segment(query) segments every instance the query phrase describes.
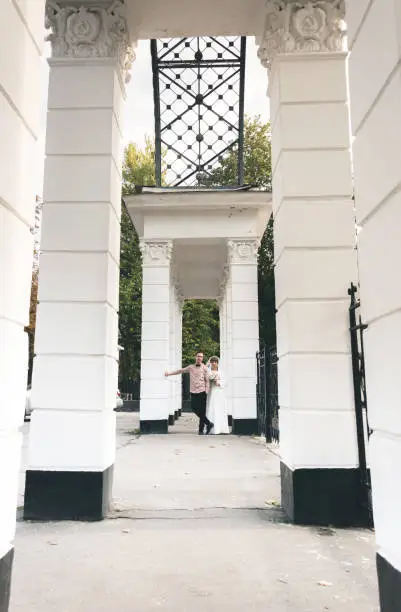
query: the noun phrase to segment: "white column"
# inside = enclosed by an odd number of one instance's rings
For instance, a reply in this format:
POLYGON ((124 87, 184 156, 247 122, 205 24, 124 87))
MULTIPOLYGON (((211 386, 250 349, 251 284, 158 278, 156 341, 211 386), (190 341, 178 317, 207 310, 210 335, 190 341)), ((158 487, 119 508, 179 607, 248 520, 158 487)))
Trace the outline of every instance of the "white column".
POLYGON ((225 287, 222 288, 224 292, 219 301, 219 327, 220 349, 220 366, 222 370, 225 369, 226 357, 226 306, 225 291, 225 287))
POLYGON ((277 12, 277 3, 269 2, 264 34, 258 54, 269 71, 269 90, 271 102, 273 193, 278 358, 279 362, 280 443, 282 482, 282 503, 286 512, 297 523, 358 524, 362 513, 358 505, 358 485, 357 452, 348 325, 348 286, 356 277, 355 230, 353 215, 346 63, 347 55, 343 48, 342 14, 337 2, 328 1, 320 4, 307 2, 287 5, 287 11, 277 12))
POLYGON ((373 431, 370 441, 369 455, 373 488, 374 523, 378 548, 378 572, 382 612, 394 612, 399 609, 401 598, 401 382, 400 374, 401 312, 401 285, 398 270, 401 253, 400 231, 401 223, 401 91, 400 5, 396 2, 376 2, 347 3, 347 20, 349 28, 350 61, 349 68, 352 128, 354 139, 353 150, 357 222, 361 229, 358 236, 361 306, 363 320, 368 326, 364 336, 366 377, 369 423, 373 431))
MULTIPOLYGON (((178 366, 175 366, 176 356, 176 293, 175 286, 173 279, 175 275, 173 268, 172 277, 170 284, 170 310, 169 333, 169 364, 168 369, 172 370, 178 366)), ((177 384, 177 377, 172 377, 168 379, 170 390, 169 413, 169 425, 174 425, 175 421, 176 402, 177 384)))
POLYGON ((144 433, 167 433, 170 405, 171 389, 170 378, 164 378, 164 372, 169 369, 170 361, 170 322, 171 318, 170 305, 171 300, 170 291, 170 264, 172 249, 172 241, 152 241, 144 240, 142 244, 143 262, 142 324, 141 367, 140 429, 144 433))
POLYGON ((232 424, 233 406, 233 372, 232 349, 232 283, 230 269, 228 266, 225 294, 225 299, 226 307, 225 305, 226 321, 226 364, 225 368, 226 388, 226 397, 229 419, 230 424, 232 424))
MULTIPOLYGON (((176 346, 175 363, 175 367, 180 368, 182 367, 182 309, 184 301, 182 294, 179 288, 176 288, 176 346)), ((175 377, 176 385, 176 410, 179 416, 181 416, 182 402, 182 381, 181 377, 175 377)))
POLYGON ((256 377, 256 353, 258 349, 258 296, 257 273, 257 241, 244 239, 229 241, 230 278, 231 282, 231 335, 232 339, 231 352, 231 367, 232 385, 231 389, 232 405, 232 418, 233 434, 257 434, 256 377))
POLYGON ((22 3, 4 2, 1 7, 0 32, 0 161, 0 489, 1 493, 0 516, 0 607, 4 612, 8 609, 19 476, 21 441, 20 427, 23 422, 27 378, 28 340, 23 327, 28 324, 33 254, 33 244, 30 229, 34 224, 35 196, 38 192, 38 170, 36 162, 40 155, 37 146, 43 65, 41 57, 43 34, 44 0, 39 0, 31 6, 22 3))
POLYGON ((48 4, 47 17, 52 30, 53 54, 50 64, 43 217, 39 291, 32 394, 33 413, 30 434, 24 513, 26 518, 45 519, 101 519, 107 510, 111 489, 112 470, 115 456, 115 415, 118 363, 119 226, 121 194, 122 107, 125 95, 126 59, 131 56, 121 5, 114 3, 112 8, 61 8, 48 4))

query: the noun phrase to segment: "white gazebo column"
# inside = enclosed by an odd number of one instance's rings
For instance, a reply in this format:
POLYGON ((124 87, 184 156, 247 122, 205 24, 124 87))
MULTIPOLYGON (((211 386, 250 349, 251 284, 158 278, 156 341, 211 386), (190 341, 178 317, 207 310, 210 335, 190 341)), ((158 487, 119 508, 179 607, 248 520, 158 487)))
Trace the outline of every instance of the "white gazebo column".
POLYGON ((395 612, 400 609, 401 593, 401 381, 400 373, 401 317, 401 282, 397 268, 401 259, 400 229, 401 225, 401 88, 400 7, 398 2, 375 2, 369 3, 347 3, 347 23, 349 30, 349 44, 351 52, 349 66, 352 132, 354 137, 353 152, 355 179, 355 197, 357 222, 361 229, 358 238, 361 307, 363 320, 368 326, 364 336, 365 360, 369 424, 374 431, 370 438, 369 457, 372 480, 374 520, 378 550, 377 561, 381 607, 381 612, 395 612))
POLYGON ((225 290, 225 313, 226 317, 225 332, 225 350, 226 354, 225 359, 225 367, 224 372, 226 388, 226 398, 227 404, 229 425, 232 426, 233 404, 232 394, 233 390, 233 373, 232 350, 232 286, 230 268, 228 267, 227 272, 227 276, 225 290))
POLYGON ((225 369, 226 353, 226 302, 225 287, 223 287, 223 294, 219 300, 219 328, 220 350, 220 366, 223 371, 225 369))
POLYGON ((170 368, 170 324, 171 318, 170 305, 171 299, 170 290, 172 242, 165 240, 144 240, 141 245, 143 256, 142 328, 141 357, 140 429, 142 433, 167 433, 170 407, 171 389, 170 379, 164 378, 164 372, 170 368))
MULTIPOLYGON (((175 344, 176 340, 176 295, 174 282, 172 282, 175 275, 174 267, 173 267, 170 285, 170 310, 169 333, 169 364, 168 369, 171 370, 175 368, 176 352, 176 348, 175 344)), ((176 410, 176 406, 177 378, 172 376, 169 380, 170 394, 168 425, 174 425, 176 416, 175 414, 176 410)))
MULTIPOLYGON (((182 367, 182 312, 184 301, 182 294, 178 287, 176 291, 176 348, 175 367, 180 368, 182 367)), ((182 412, 182 377, 175 377, 177 390, 176 393, 176 409, 179 418, 182 412)))
POLYGON ((232 408, 232 430, 234 434, 252 435, 257 433, 256 376, 256 355, 258 348, 258 296, 257 273, 257 240, 232 240, 228 242, 229 252, 231 289, 231 322, 232 326, 231 369, 232 384, 231 388, 232 408))
POLYGON ((30 433, 25 495, 24 516, 28 519, 101 519, 107 511, 110 499, 115 449, 115 412, 118 365, 118 347, 119 222, 121 194, 121 121, 125 79, 131 54, 121 5, 113 3, 112 8, 60 7, 49 3, 47 11, 48 24, 52 29, 53 54, 50 65, 44 196, 39 293, 32 392, 33 411, 30 433))
POLYGON ((359 480, 348 323, 348 286, 356 277, 355 232, 353 214, 346 64, 348 55, 343 50, 343 15, 337 2, 329 1, 322 3, 288 3, 285 11, 280 11, 276 2, 268 2, 265 29, 258 54, 269 71, 269 91, 271 99, 273 198, 279 390, 282 506, 295 523, 316 524, 358 525, 366 521, 359 503, 359 480))
POLYGON ((21 442, 20 426, 23 422, 27 377, 28 339, 23 327, 28 324, 33 256, 33 243, 30 229, 34 224, 35 197, 38 187, 38 173, 35 161, 38 157, 37 142, 39 131, 40 105, 42 90, 41 83, 44 0, 39 0, 29 7, 24 3, 2 2, 0 25, 0 55, 1 59, 0 76, 0 158, 0 489, 1 493, 0 516, 0 611, 7 612, 9 601, 19 477, 21 442))

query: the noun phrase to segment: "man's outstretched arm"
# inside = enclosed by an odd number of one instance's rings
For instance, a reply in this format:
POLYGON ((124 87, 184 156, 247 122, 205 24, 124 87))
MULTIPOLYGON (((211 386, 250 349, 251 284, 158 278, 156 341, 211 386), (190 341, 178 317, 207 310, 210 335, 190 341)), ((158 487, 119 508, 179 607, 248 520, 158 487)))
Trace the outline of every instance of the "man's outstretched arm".
POLYGON ((188 372, 188 367, 184 368, 182 368, 171 372, 167 372, 166 370, 165 375, 166 377, 171 376, 177 375, 188 372))

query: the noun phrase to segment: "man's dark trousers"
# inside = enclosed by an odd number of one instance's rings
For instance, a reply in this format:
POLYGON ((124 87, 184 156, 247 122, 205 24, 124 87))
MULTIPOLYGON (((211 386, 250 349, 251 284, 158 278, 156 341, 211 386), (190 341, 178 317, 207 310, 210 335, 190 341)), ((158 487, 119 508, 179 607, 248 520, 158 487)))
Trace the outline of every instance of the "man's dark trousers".
POLYGON ((207 396, 205 391, 200 393, 191 393, 191 410, 198 416, 199 420, 199 433, 203 433, 205 425, 210 426, 211 424, 209 420, 206 416, 206 402, 207 396))

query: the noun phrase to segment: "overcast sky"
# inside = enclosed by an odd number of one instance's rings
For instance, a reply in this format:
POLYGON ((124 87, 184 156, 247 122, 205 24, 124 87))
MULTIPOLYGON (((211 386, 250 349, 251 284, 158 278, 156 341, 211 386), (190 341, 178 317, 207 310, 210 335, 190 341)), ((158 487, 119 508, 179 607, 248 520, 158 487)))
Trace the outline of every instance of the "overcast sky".
MULTIPOLYGON (((131 80, 127 87, 127 98, 125 110, 124 144, 133 141, 140 146, 144 143, 145 135, 154 136, 153 98, 150 47, 150 41, 139 41, 136 51, 136 58, 132 69, 131 80)), ((251 115, 261 114, 262 120, 269 121, 269 101, 267 95, 267 71, 261 65, 256 55, 257 49, 253 37, 247 39, 245 98, 245 113, 251 115)), ((46 66, 44 81, 44 92, 42 122, 42 131, 39 143, 40 155, 44 157, 44 147, 46 118, 48 70, 46 66)), ((39 162, 39 168, 37 194, 42 194, 43 180, 43 166, 39 162)), ((50 45, 46 44, 46 55, 50 54, 50 45)))

